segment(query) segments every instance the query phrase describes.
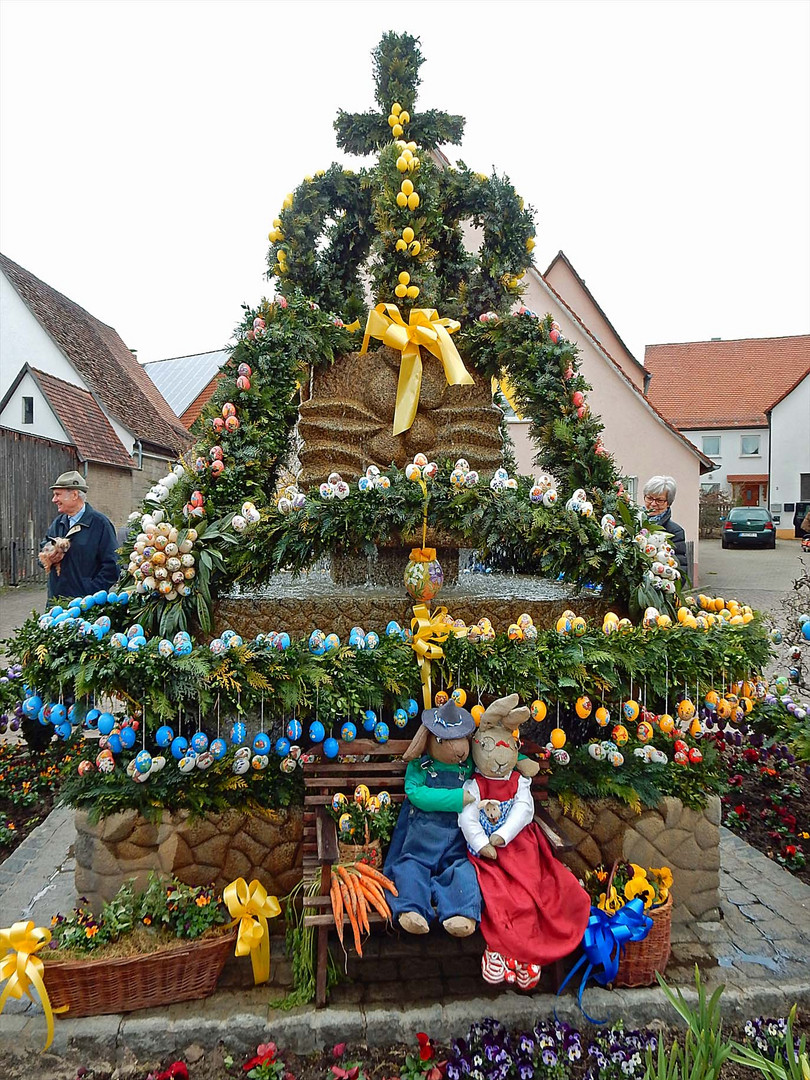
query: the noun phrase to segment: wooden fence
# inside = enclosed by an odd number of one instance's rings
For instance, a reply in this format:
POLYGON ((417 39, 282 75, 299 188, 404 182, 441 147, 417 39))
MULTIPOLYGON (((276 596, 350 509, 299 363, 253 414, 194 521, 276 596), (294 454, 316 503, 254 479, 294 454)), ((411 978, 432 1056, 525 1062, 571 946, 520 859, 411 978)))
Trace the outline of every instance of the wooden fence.
POLYGON ((40 543, 55 515, 50 486, 61 473, 79 467, 76 451, 72 446, 0 427, 0 585, 15 585, 47 581, 47 575, 37 560, 40 543))
POLYGON ((699 508, 699 539, 716 539, 720 537, 722 532, 721 517, 727 516, 733 504, 730 500, 721 498, 715 495, 709 495, 701 498, 699 508))

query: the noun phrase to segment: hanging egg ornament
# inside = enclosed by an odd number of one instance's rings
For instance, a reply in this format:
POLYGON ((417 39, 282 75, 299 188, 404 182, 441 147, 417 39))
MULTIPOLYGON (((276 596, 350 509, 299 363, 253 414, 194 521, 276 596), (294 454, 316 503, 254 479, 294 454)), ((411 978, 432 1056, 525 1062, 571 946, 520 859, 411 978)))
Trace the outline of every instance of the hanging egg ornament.
POLYGON ((677 710, 679 719, 683 722, 691 721, 696 712, 695 706, 691 700, 687 698, 681 701, 678 705, 677 710))
POLYGON ((588 696, 584 695, 578 698, 575 704, 575 710, 578 716, 583 719, 587 718, 591 714, 592 708, 592 704, 591 700, 588 696))
POLYGON ((453 690, 451 697, 457 706, 462 707, 466 704, 467 698, 467 692, 462 688, 458 687, 453 690))
POLYGON ((309 727, 308 734, 311 742, 318 744, 322 742, 325 737, 325 731, 324 726, 320 721, 316 720, 311 723, 309 727))
POLYGON ((562 728, 556 727, 550 732, 550 740, 551 744, 554 749, 562 749, 566 742, 566 733, 562 728))
MULTIPOLYGON (((393 716, 394 723, 397 728, 404 728, 408 722, 408 715, 405 709, 399 707, 394 713, 394 718, 393 716)), ((464 702, 457 702, 459 704, 463 706, 464 702)))
POLYGON ((357 729, 355 724, 347 720, 341 727, 341 739, 345 742, 353 742, 357 735, 357 729))
POLYGON ((609 710, 603 706, 597 708, 595 714, 595 718, 598 724, 603 727, 607 726, 610 722, 611 719, 609 710))
POLYGON ((536 722, 541 723, 546 718, 547 712, 547 706, 542 700, 537 699, 532 702, 530 709, 532 719, 536 722))
POLYGON ((623 703, 622 710, 625 720, 629 723, 633 723, 638 719, 640 711, 640 706, 634 699, 629 699, 623 703))
POLYGON ((141 750, 134 759, 135 768, 139 773, 144 774, 149 772, 152 766, 152 758, 150 753, 145 750, 141 750))
POLYGON ((183 736, 176 736, 172 741, 170 745, 172 756, 178 761, 188 752, 188 742, 183 736))
POLYGON ((233 745, 238 745, 245 742, 247 731, 245 723, 241 721, 236 721, 233 725, 230 738, 233 745))
POLYGON ((252 743, 252 747, 255 754, 264 755, 268 754, 270 750, 271 742, 270 736, 264 732, 260 732, 255 735, 252 743))
POLYGON ((281 772, 285 774, 290 774, 295 771, 297 763, 293 757, 288 756, 282 759, 279 766, 281 772))
POLYGON ((675 723, 674 719, 669 713, 665 713, 659 716, 658 722, 659 730, 665 734, 671 734, 674 729, 675 723))
POLYGON ((247 376, 241 375, 237 377, 236 384, 237 388, 241 391, 246 391, 250 390, 251 385, 250 380, 247 376))
POLYGON ((480 703, 473 706, 470 711, 476 724, 479 725, 485 711, 485 707, 480 703))
POLYGON ((227 752, 227 743, 221 737, 217 737, 210 742, 209 750, 215 760, 221 760, 227 752))
POLYGON ((640 742, 644 743, 648 742, 654 736, 654 730, 652 724, 647 721, 642 720, 637 724, 636 735, 640 742))
POLYGON ((327 737, 323 743, 322 748, 324 756, 328 759, 334 759, 338 757, 339 751, 339 745, 338 740, 332 737, 327 737))
POLYGON ((160 747, 166 747, 170 745, 174 737, 173 729, 167 725, 162 725, 157 730, 155 736, 156 741, 160 747))
POLYGON ((434 696, 434 706, 439 708, 448 703, 449 698, 448 694, 444 691, 440 690, 434 696))
POLYGON ((623 724, 618 724, 614 726, 611 734, 612 740, 619 746, 626 744, 629 738, 629 733, 627 728, 623 724))
POLYGON ((381 744, 388 742, 390 734, 388 725, 384 722, 380 721, 375 726, 373 730, 374 737, 377 742, 381 744))
POLYGON ((378 718, 373 709, 368 709, 364 711, 362 723, 365 731, 372 732, 378 721, 378 718))
POLYGON ((437 558, 435 548, 413 548, 403 576, 405 588, 408 593, 413 599, 424 602, 429 602, 438 594, 444 584, 444 576, 442 568, 437 558))
POLYGON ((209 743, 208 736, 202 731, 198 731, 191 737, 191 746, 194 751, 199 754, 204 752, 208 749, 209 743))

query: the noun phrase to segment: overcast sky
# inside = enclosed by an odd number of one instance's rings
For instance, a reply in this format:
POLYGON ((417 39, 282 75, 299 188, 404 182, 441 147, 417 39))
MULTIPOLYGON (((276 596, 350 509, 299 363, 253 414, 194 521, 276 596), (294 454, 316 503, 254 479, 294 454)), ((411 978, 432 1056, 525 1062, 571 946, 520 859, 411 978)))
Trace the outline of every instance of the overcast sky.
POLYGON ((477 170, 505 172, 537 214, 537 265, 541 270, 563 248, 636 356, 647 343, 805 333, 810 329, 810 5, 804 0, 490 2, 465 0, 342 2, 338 0, 0 0, 0 245, 4 253, 117 329, 143 362, 222 347, 230 340, 243 301, 254 303, 271 290, 264 277, 268 230, 284 196, 307 174, 336 160, 358 165, 337 151, 332 124, 337 108, 361 111, 373 106, 370 52, 386 29, 419 35, 426 59, 418 108, 439 107, 468 118, 463 145, 444 149, 477 170))

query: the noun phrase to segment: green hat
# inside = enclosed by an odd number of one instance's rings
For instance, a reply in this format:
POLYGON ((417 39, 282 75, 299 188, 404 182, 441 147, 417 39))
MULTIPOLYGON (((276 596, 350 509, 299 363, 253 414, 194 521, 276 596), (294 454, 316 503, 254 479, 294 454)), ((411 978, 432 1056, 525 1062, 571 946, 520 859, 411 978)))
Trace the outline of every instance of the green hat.
POLYGON ((61 474, 51 486, 51 490, 57 489, 76 490, 87 492, 88 488, 85 478, 77 471, 73 470, 61 474))

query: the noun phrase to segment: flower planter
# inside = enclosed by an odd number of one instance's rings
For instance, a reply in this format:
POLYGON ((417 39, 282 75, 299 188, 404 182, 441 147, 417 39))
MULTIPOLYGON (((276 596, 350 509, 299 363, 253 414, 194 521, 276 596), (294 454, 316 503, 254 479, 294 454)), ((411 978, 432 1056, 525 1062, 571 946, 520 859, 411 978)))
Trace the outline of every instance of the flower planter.
POLYGON ((170 1004, 176 1001, 205 998, 212 993, 227 958, 234 948, 237 930, 235 928, 174 948, 164 949, 151 954, 111 959, 85 959, 66 961, 44 961, 44 979, 52 1007, 68 1006, 65 1016, 74 1017, 126 1012, 170 1004))
POLYGON ((617 987, 637 987, 646 986, 656 983, 655 972, 663 973, 669 958, 672 911, 672 894, 670 893, 665 903, 644 912, 653 920, 653 925, 647 937, 637 942, 628 942, 622 955, 617 975, 613 985, 617 987))

